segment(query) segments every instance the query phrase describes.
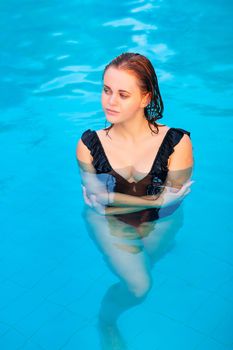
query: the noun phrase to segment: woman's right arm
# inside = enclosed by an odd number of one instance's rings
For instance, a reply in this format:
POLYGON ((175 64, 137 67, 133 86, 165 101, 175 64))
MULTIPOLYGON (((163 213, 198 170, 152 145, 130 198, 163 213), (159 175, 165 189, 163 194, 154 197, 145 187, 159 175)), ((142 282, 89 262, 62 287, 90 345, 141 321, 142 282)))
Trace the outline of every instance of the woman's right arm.
POLYGON ((125 213, 134 212, 149 208, 158 208, 170 205, 176 201, 182 200, 183 196, 187 193, 187 188, 183 187, 178 193, 168 193, 170 188, 165 187, 163 192, 158 196, 154 196, 148 195, 139 197, 117 192, 112 192, 108 193, 105 185, 99 180, 94 167, 92 164, 93 159, 88 148, 84 144, 80 138, 78 143, 76 151, 76 155, 80 171, 81 178, 83 186, 86 188, 86 194, 89 198, 94 195, 96 201, 103 205, 110 205, 111 207, 106 207, 106 213, 117 213, 125 213), (110 208, 112 207, 118 207, 116 208, 110 208))
POLYGON ((76 150, 76 156, 80 172, 82 184, 86 189, 87 196, 95 195, 97 201, 104 205, 110 205, 114 207, 134 207, 139 208, 137 211, 147 208, 158 207, 158 209, 161 205, 161 200, 159 199, 152 200, 152 196, 143 196, 143 197, 128 195, 123 193, 115 192, 108 192, 106 186, 99 180, 94 167, 92 164, 93 158, 90 153, 89 149, 86 146, 81 139, 78 142, 76 150))

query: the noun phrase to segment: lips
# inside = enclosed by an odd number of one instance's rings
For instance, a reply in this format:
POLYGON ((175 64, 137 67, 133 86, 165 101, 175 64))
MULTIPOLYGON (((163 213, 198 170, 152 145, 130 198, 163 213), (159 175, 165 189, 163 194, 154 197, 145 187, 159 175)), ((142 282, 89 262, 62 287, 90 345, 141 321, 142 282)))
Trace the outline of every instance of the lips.
POLYGON ((118 111, 112 110, 107 108, 106 110, 111 113, 120 113, 118 111))

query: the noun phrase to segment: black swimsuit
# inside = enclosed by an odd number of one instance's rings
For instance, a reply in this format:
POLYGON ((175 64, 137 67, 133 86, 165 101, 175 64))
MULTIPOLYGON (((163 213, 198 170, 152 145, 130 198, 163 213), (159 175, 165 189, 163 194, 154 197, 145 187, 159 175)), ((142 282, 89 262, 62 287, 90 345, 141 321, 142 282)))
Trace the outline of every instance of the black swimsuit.
MULTIPOLYGON (((104 182, 109 192, 117 192, 135 196, 154 195, 159 194, 162 190, 162 186, 166 179, 168 171, 168 160, 170 156, 174 151, 174 147, 178 144, 184 134, 188 134, 190 138, 190 132, 180 128, 170 128, 166 133, 156 155, 150 172, 140 180, 136 182, 129 182, 112 168, 109 162, 96 131, 89 129, 84 132, 81 137, 82 141, 89 149, 93 158, 92 163, 98 175, 98 179, 104 182)), ((176 204, 165 208, 157 208, 145 209, 137 212, 124 214, 114 214, 113 216, 119 220, 136 227, 140 226, 141 223, 151 221, 157 220, 157 219, 171 214, 180 204, 176 204)))

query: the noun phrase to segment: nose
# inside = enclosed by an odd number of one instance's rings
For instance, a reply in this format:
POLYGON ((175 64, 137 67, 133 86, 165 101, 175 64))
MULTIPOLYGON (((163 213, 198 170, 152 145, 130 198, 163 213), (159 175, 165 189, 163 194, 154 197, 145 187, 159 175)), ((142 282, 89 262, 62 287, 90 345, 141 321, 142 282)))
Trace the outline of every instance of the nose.
POLYGON ((117 96, 113 94, 109 97, 109 105, 116 105, 117 103, 117 96))

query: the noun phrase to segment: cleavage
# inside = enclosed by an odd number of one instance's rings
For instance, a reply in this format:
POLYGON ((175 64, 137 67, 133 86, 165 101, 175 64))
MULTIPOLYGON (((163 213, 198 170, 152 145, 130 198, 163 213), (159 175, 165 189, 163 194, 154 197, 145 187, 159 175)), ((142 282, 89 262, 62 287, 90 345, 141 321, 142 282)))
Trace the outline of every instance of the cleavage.
POLYGON ((141 172, 137 171, 134 167, 130 166, 128 167, 113 169, 115 172, 123 178, 129 183, 136 183, 142 180, 143 179, 148 175, 149 175, 149 170, 147 173, 143 172, 141 172))

